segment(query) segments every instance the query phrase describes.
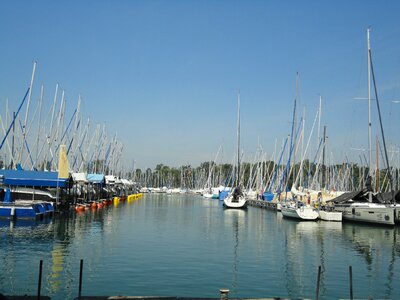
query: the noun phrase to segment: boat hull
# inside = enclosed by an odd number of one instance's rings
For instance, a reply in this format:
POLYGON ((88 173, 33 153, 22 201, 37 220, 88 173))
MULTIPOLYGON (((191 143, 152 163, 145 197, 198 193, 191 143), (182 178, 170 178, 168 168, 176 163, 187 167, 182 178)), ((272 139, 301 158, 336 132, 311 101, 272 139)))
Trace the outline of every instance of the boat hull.
POLYGON ((303 206, 299 208, 284 206, 281 207, 281 212, 284 217, 295 218, 295 219, 306 220, 316 220, 318 217, 318 212, 317 212, 311 207, 303 206))
POLYGON ((248 208, 247 207, 247 201, 245 197, 241 196, 236 200, 234 199, 232 195, 230 195, 223 200, 223 204, 225 208, 244 209, 248 208))
POLYGON ((319 219, 326 221, 342 222, 342 213, 340 212, 335 212, 320 210, 319 213, 319 219))
POLYGON ((35 203, 28 205, 23 204, 7 203, 0 203, 0 218, 14 219, 35 219, 44 216, 46 209, 43 205, 39 203, 35 203))
POLYGON ((395 209, 384 205, 372 204, 367 204, 363 203, 359 204, 355 203, 350 205, 335 205, 335 211, 342 213, 343 220, 359 222, 380 224, 385 225, 395 225, 395 209))
POLYGON ((400 223, 400 204, 395 204, 397 205, 390 205, 390 208, 391 206, 394 210, 395 218, 395 223, 400 223))

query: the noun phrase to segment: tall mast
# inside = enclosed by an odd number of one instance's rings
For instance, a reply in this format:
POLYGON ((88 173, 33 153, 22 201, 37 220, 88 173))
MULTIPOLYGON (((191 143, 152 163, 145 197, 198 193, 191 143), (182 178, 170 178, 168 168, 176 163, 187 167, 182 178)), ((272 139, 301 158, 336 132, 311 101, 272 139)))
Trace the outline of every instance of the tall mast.
POLYGON ((34 62, 33 69, 30 83, 29 90, 27 105, 26 111, 25 114, 25 118, 23 127, 23 131, 22 133, 23 137, 19 153, 18 154, 18 162, 20 162, 22 161, 22 157, 26 138, 27 131, 26 133, 27 126, 27 122, 29 111, 31 97, 32 93, 32 89, 35 75, 36 67, 37 64, 35 60, 34 62))
POLYGON ((369 176, 373 175, 372 174, 371 169, 372 156, 371 141, 371 75, 371 70, 370 43, 370 28, 368 28, 367 31, 367 37, 368 57, 368 144, 369 158, 368 162, 369 166, 369 176))
MULTIPOLYGON (((371 75, 371 70, 370 41, 370 28, 368 28, 367 31, 367 37, 368 59, 368 149, 369 153, 368 160, 368 166, 369 170, 368 174, 369 180, 370 182, 372 179, 372 174, 371 165, 372 159, 371 138, 371 75)), ((372 202, 372 194, 370 191, 369 194, 368 198, 369 202, 372 202)))
POLYGON ((237 185, 241 184, 240 183, 240 143, 240 91, 238 91, 238 96, 237 101, 238 105, 237 118, 237 185))

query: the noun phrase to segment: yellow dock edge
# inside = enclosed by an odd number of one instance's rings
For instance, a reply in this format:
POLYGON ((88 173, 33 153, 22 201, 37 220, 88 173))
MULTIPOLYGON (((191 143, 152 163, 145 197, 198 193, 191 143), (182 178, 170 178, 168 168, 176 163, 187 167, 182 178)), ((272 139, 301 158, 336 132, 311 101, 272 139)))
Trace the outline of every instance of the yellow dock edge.
POLYGON ((128 195, 127 200, 130 201, 139 199, 143 197, 143 194, 141 193, 137 193, 139 194, 134 194, 128 195))

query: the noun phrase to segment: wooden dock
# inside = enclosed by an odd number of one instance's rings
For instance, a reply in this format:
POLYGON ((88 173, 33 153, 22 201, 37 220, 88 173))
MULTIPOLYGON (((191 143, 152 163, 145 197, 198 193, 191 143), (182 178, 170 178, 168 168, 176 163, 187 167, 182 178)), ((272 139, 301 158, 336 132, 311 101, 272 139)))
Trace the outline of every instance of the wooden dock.
POLYGON ((255 207, 259 207, 260 208, 272 210, 276 211, 277 209, 277 205, 278 204, 267 201, 261 200, 248 200, 248 205, 255 207))

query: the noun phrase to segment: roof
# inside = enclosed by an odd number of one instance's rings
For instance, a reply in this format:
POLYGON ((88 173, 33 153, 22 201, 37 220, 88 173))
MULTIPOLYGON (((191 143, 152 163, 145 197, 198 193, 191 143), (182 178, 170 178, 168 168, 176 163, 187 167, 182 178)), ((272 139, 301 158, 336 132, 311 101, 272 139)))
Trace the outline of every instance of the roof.
POLYGON ((87 176, 87 180, 92 183, 103 183, 105 179, 105 178, 104 174, 88 174, 87 176))
POLYGON ((69 178, 58 178, 58 172, 37 171, 17 170, 0 170, 0 180, 3 184, 13 186, 20 186, 43 187, 59 187, 61 188, 68 187, 69 182, 69 178))
POLYGON ((85 173, 72 173, 72 175, 74 182, 86 182, 88 181, 87 176, 87 174, 85 173))

